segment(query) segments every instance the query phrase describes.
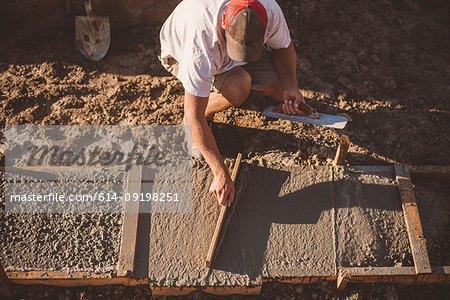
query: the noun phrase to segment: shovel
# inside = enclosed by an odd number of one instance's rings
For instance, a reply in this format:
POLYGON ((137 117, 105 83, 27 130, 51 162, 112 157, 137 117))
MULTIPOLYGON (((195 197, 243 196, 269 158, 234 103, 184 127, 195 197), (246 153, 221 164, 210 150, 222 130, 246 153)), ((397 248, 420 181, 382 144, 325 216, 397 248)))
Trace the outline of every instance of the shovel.
POLYGON ((87 16, 75 16, 75 33, 76 43, 79 50, 86 58, 96 61, 100 61, 106 54, 109 48, 110 42, 110 26, 109 17, 97 17, 92 11, 92 7, 91 0, 89 0, 84 2, 87 16))

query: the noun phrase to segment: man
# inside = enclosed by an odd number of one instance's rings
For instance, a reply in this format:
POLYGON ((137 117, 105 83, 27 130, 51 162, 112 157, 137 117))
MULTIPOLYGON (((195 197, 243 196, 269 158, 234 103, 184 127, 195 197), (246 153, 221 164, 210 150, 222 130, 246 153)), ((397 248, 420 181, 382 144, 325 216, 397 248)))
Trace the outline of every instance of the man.
POLYGON ((234 200, 235 189, 227 167, 224 163, 207 122, 215 113, 233 106, 238 107, 246 100, 251 89, 271 97, 281 102, 280 109, 286 114, 303 114, 300 108, 304 100, 298 88, 296 72, 296 55, 282 11, 274 0, 184 0, 175 9, 164 24, 160 32, 161 46, 161 59, 163 66, 180 80, 185 88, 184 111, 184 124, 191 127, 192 141, 202 154, 214 174, 214 179, 209 189, 216 197, 220 205, 230 205, 234 200))

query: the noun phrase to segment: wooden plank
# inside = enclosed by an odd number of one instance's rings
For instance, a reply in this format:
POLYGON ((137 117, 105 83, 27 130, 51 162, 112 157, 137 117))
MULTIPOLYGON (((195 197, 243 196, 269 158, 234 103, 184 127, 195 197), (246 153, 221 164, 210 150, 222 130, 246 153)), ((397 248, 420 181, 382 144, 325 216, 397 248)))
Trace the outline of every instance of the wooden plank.
MULTIPOLYGON (((149 284, 148 278, 138 279, 123 277, 116 277, 114 272, 101 273, 87 272, 42 271, 27 271, 19 272, 9 271, 7 274, 12 284, 31 285, 38 284, 69 287, 74 286, 101 285, 120 284, 130 286, 134 286, 142 284, 149 284)), ((415 267, 355 267, 343 268, 339 271, 346 271, 351 277, 349 282, 387 282, 413 284, 450 284, 450 266, 433 266, 431 274, 416 274, 415 267)), ((152 287, 153 295, 184 295, 196 290, 202 290, 209 293, 221 295, 230 294, 256 294, 261 286, 208 287, 152 287)), ((285 283, 310 283, 324 280, 329 281, 338 280, 334 274, 326 277, 322 276, 316 277, 304 276, 284 278, 263 278, 263 282, 270 282, 275 281, 285 283)))
MULTIPOLYGON (((222 206, 220 212, 216 225, 215 229, 210 245, 207 255, 206 262, 206 267, 211 267, 214 257, 215 251, 225 219, 226 214, 228 206, 222 206)), ((231 177, 232 181, 234 182, 237 176, 242 157, 242 153, 238 153, 236 160, 231 177)))
POLYGON ((11 288, 11 284, 9 279, 1 263, 0 264, 0 296, 5 299, 12 299, 13 297, 12 291, 11 288))
MULTIPOLYGON (((263 283, 270 282, 276 282, 292 284, 298 284, 309 283, 310 281, 309 276, 301 277, 302 276, 298 277, 275 277, 273 278, 263 277, 263 283)), ((319 276, 318 279, 320 281, 334 281, 338 280, 336 275, 331 275, 329 276, 319 276)))
POLYGON ((340 270, 344 270, 353 277, 354 276, 396 276, 400 275, 409 276, 416 276, 415 267, 347 267, 340 270))
POLYGON ((174 287, 176 286, 168 287, 151 287, 152 297, 161 296, 184 296, 189 294, 195 291, 201 291, 210 294, 222 296, 233 295, 259 295, 261 291, 261 285, 256 286, 210 286, 202 287, 190 286, 174 287))
MULTIPOLYGON (((127 201, 125 204, 125 210, 122 228, 122 238, 121 245, 117 267, 117 277, 129 277, 133 276, 134 272, 135 256, 137 235, 139 214, 139 201, 127 201)), ((142 166, 132 166, 128 174, 128 181, 125 193, 132 195, 135 193, 140 194, 141 188, 142 170, 142 166)))
POLYGON ((346 167, 346 170, 356 173, 367 174, 390 177, 390 178, 394 178, 394 169, 392 165, 386 166, 356 166, 352 165, 346 167))
POLYGON ((19 272, 7 272, 10 280, 13 284, 28 285, 34 285, 38 284, 54 286, 74 287, 76 286, 103 285, 120 284, 130 286, 135 286, 141 284, 148 284, 148 279, 137 279, 122 277, 120 278, 115 276, 115 273, 109 272, 100 274, 92 272, 73 272, 69 273, 62 271, 23 271, 19 272))
POLYGON ((349 144, 350 146, 350 141, 348 136, 343 134, 341 137, 340 141, 336 154, 335 158, 333 162, 333 166, 340 165, 344 165, 345 163, 346 156, 348 152, 349 144))
POLYGON ((432 273, 426 274, 417 274, 415 267, 356 267, 344 268, 351 276, 350 282, 365 282, 363 283, 375 282, 411 284, 450 284, 450 266, 437 266, 432 268, 432 273))
POLYGON ((408 169, 406 166, 394 165, 397 181, 406 225, 416 272, 418 274, 431 273, 431 267, 426 244, 425 238, 423 234, 422 226, 414 194, 413 187, 408 169))
POLYGON ((199 289, 196 287, 175 287, 177 286, 167 287, 163 286, 161 287, 151 287, 152 297, 169 296, 184 296, 189 294, 199 289))
POLYGON ((206 293, 212 294, 215 295, 223 296, 235 294, 242 295, 259 295, 261 291, 262 286, 260 285, 256 285, 258 286, 236 286, 228 287, 214 286, 202 287, 200 290, 206 293))

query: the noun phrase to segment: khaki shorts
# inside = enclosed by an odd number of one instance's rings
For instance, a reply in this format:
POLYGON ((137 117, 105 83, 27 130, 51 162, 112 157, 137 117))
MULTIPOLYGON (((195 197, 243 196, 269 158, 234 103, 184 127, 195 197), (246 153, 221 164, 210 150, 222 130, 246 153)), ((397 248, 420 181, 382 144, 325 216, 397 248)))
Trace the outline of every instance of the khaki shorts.
MULTIPOLYGON (((261 57, 258 61, 249 63, 245 65, 240 66, 250 74, 252 78, 252 90, 263 92, 267 88, 280 80, 279 76, 274 66, 271 58, 271 54, 268 50, 264 49, 262 53, 261 57)), ((223 73, 214 76, 211 91, 219 94, 225 80, 232 70, 230 70, 223 73)), ((168 58, 160 59, 162 64, 165 69, 175 76, 177 75, 178 71, 178 62, 174 58, 170 57, 168 58)))

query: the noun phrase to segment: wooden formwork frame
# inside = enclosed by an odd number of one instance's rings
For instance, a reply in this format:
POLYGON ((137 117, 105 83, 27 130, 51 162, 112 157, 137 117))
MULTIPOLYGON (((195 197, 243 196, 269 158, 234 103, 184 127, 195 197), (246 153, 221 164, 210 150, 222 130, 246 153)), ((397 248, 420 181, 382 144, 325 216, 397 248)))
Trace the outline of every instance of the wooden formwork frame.
MULTIPOLYGON (((306 284, 323 281, 337 281, 339 289, 343 289, 348 282, 362 283, 377 282, 411 284, 450 284, 450 266, 432 266, 428 269, 429 258, 427 253, 422 252, 422 248, 426 250, 426 241, 416 223, 411 222, 411 226, 407 227, 411 247, 415 247, 413 253, 415 265, 411 267, 358 267, 340 268, 338 274, 327 276, 301 276, 290 278, 263 278, 263 283, 274 281, 299 284, 306 284)), ((143 284, 150 284, 148 279, 134 279, 130 274, 130 269, 134 268, 134 245, 128 248, 124 247, 119 256, 123 260, 127 260, 126 267, 117 267, 117 270, 108 273, 80 272, 48 271, 6 272, 11 283, 27 285, 38 284, 69 287, 76 286, 101 285, 118 284, 132 286, 143 284), (120 276, 119 270, 125 270, 120 276)), ((395 166, 382 168, 381 172, 375 169, 371 171, 366 167, 359 167, 370 173, 392 175, 394 171, 399 184, 402 206, 418 208, 412 198, 414 196, 411 178, 417 176, 421 178, 446 178, 450 176, 450 166, 395 166)), ((152 287, 153 295, 185 295, 197 290, 217 295, 238 294, 250 295, 251 294, 259 294, 262 285, 247 287, 248 286, 215 287, 152 287)), ((415 222, 420 222, 418 209, 408 209, 404 218, 417 218, 415 222)), ((135 234, 134 224, 129 231, 132 241, 135 234)), ((135 190, 138 186, 129 186, 130 190, 135 190)), ((123 238, 122 242, 129 239, 123 238)), ((132 221, 128 223, 137 224, 132 221)))
POLYGON ((338 273, 337 280, 337 289, 344 289, 348 282, 394 282, 408 284, 433 284, 450 283, 450 266, 431 266, 427 249, 426 240, 423 234, 422 225, 414 193, 414 187, 411 179, 411 175, 418 175, 422 178, 427 177, 435 178, 446 177, 450 176, 450 166, 416 166, 394 165, 394 174, 397 181, 407 231, 414 262, 414 267, 361 267, 341 268, 338 273))

